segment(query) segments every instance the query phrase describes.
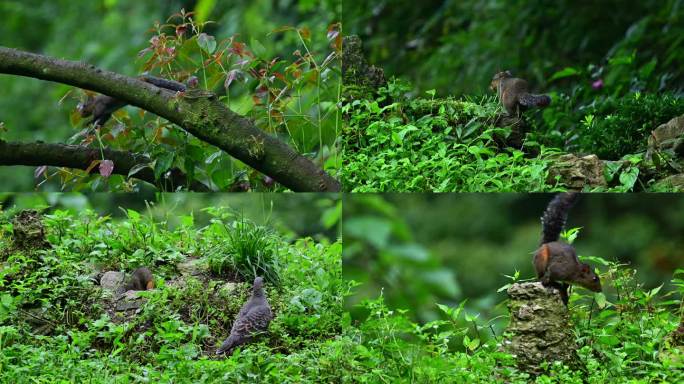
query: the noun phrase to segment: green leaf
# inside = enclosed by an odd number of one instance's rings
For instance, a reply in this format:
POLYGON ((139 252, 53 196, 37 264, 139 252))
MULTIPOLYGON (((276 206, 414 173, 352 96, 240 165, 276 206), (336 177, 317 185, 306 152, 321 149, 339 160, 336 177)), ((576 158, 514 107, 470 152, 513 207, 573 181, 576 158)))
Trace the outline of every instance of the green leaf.
POLYGON ((573 67, 566 67, 564 69, 553 74, 549 80, 549 82, 551 82, 560 79, 578 75, 582 72, 581 71, 573 67))
POLYGON ((259 57, 260 58, 265 58, 267 53, 267 51, 263 44, 261 42, 254 38, 253 37, 250 41, 250 47, 255 56, 259 57))
POLYGON ((160 179, 161 175, 169 169, 173 163, 174 158, 175 154, 172 152, 166 152, 157 157, 154 163, 154 171, 155 179, 160 179))
POLYGON ((621 173, 619 178, 620 182, 626 189, 631 190, 634 186, 638 178, 639 172, 639 168, 635 167, 629 167, 627 170, 621 173))
POLYGON ((335 206, 324 211, 322 216, 321 221, 323 225, 326 229, 330 229, 340 221, 342 216, 342 202, 339 200, 335 206))
POLYGON ((142 163, 141 164, 137 164, 130 169, 128 173, 127 177, 131 177, 140 171, 145 168, 151 168, 149 163, 142 163))
POLYGON ((198 23, 202 23, 208 20, 208 18, 215 6, 215 0, 199 0, 195 8, 195 13, 194 18, 198 23))
POLYGON ((197 41, 198 45, 205 51, 211 54, 215 51, 216 47, 216 41, 214 37, 205 33, 202 33, 198 36, 197 41))

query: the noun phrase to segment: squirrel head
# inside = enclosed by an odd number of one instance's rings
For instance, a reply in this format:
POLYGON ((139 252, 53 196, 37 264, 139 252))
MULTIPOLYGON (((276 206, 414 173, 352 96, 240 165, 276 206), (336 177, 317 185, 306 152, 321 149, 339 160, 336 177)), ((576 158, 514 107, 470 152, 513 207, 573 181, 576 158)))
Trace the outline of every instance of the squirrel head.
POLYGON ((585 288, 595 292, 601 292, 602 290, 601 284, 598 275, 593 271, 589 265, 584 263, 580 263, 579 271, 574 282, 579 285, 585 288))
POLYGON ((490 89, 494 91, 497 91, 499 84, 503 79, 509 78, 513 77, 510 71, 506 70, 506 71, 499 72, 495 74, 491 81, 490 85, 490 89))

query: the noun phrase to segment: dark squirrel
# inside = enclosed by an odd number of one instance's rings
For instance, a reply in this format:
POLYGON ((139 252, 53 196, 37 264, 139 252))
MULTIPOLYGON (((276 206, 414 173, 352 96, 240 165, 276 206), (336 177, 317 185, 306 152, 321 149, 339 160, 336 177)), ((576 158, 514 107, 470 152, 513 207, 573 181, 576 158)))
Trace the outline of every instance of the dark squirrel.
POLYGON ((154 279, 152 274, 150 270, 146 267, 141 267, 136 269, 132 272, 130 277, 128 281, 125 285, 125 291, 134 290, 138 291, 154 289, 154 279))
POLYGON ((509 70, 495 74, 490 84, 490 89, 496 91, 506 111, 509 116, 519 116, 521 112, 530 107, 547 107, 551 102, 551 98, 547 95, 536 95, 529 92, 528 82, 520 78, 514 78, 509 70))
POLYGON ((542 237, 539 248, 535 252, 533 262, 537 276, 543 285, 556 287, 560 292, 562 301, 567 305, 569 284, 579 285, 594 292, 600 292, 602 288, 599 278, 588 264, 580 262, 573 247, 569 244, 559 241, 560 234, 564 226, 570 209, 578 197, 577 193, 562 193, 555 196, 548 205, 542 217, 542 237))
MULTIPOLYGON (((127 103, 106 95, 97 95, 99 96, 90 97, 84 102, 79 104, 77 108, 83 118, 93 116, 92 123, 96 126, 102 126, 110 119, 112 114, 119 109, 127 105, 127 103)), ((175 81, 148 75, 141 75, 138 79, 164 89, 177 92, 185 92, 187 88, 185 84, 175 81)))

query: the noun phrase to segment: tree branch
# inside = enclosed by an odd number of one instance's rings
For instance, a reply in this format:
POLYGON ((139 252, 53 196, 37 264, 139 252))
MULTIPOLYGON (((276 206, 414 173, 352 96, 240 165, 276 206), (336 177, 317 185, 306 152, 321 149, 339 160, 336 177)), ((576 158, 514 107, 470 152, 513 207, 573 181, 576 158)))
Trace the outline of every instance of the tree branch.
MULTIPOLYGON (((102 156, 98 148, 73 145, 42 143, 43 142, 27 143, 7 142, 0 140, 0 165, 15 165, 38 166, 45 165, 85 170, 91 165, 94 160, 101 160, 102 156)), ((156 179, 152 167, 144 167, 131 176, 152 184, 164 191, 172 191, 181 186, 186 186, 189 190, 203 192, 210 191, 208 187, 199 182, 193 182, 187 186, 187 178, 178 168, 171 169, 162 180, 156 179)), ((103 149, 105 159, 113 161, 114 165, 113 173, 127 177, 131 169, 138 165, 150 163, 150 158, 143 154, 107 149, 103 149)))
POLYGON ((175 93, 155 86, 138 79, 103 70, 81 62, 67 61, 0 46, 0 73, 4 73, 30 77, 67 84, 101 93, 156 114, 178 125, 199 139, 216 146, 255 169, 269 176, 294 191, 340 191, 340 183, 316 166, 313 162, 297 153, 283 142, 257 128, 252 121, 230 110, 222 103, 214 98, 175 97, 175 93))

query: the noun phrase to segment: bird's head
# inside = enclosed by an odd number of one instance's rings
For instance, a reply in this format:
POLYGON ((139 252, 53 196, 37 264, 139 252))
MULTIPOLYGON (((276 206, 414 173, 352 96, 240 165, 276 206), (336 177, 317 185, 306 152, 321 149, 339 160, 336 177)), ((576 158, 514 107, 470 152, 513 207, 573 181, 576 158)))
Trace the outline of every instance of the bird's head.
POLYGON ((257 292, 263 289, 263 278, 259 276, 257 276, 254 281, 253 286, 253 291, 256 292, 257 292))

